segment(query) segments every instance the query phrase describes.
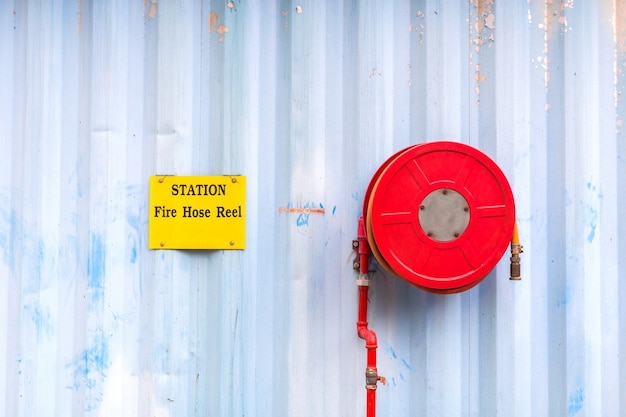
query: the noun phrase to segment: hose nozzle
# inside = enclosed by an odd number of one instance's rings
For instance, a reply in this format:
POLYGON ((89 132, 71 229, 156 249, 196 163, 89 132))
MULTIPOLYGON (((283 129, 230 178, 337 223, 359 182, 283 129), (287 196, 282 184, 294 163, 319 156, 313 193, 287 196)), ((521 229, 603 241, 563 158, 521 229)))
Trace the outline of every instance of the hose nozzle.
POLYGON ((510 274, 510 280, 521 280, 520 254, 523 252, 523 246, 520 244, 519 239, 518 229, 517 222, 515 222, 514 225, 513 235, 511 241, 510 274))
POLYGON ((523 247, 519 244, 511 244, 510 270, 510 280, 521 280, 520 254, 523 252, 523 247))

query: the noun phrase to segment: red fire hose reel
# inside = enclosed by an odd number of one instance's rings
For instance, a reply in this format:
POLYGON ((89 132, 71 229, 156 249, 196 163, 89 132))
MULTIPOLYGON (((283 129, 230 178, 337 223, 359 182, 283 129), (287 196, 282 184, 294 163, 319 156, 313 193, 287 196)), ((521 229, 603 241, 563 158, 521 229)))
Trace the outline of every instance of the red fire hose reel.
POLYGON ((490 158, 475 148, 457 142, 433 142, 411 146, 398 152, 382 164, 371 179, 364 198, 363 215, 359 220, 358 240, 353 240, 352 245, 357 254, 354 265, 359 274, 359 312, 356 333, 365 340, 367 352, 366 380, 367 400, 366 405, 367 417, 375 417, 377 382, 384 382, 384 378, 379 376, 376 364, 377 337, 375 332, 368 328, 367 315, 368 291, 370 283, 369 258, 371 253, 385 269, 424 290, 437 293, 455 293, 471 288, 484 279, 501 258, 510 242, 511 246, 511 279, 520 280, 520 254, 522 250, 517 234, 514 201, 511 189, 504 174, 490 158))
POLYGON ((439 293, 455 293, 471 288, 484 279, 502 257, 511 241, 515 224, 515 209, 512 191, 506 178, 498 166, 487 155, 472 147, 458 142, 431 142, 412 146, 398 152, 385 161, 373 176, 366 192, 363 209, 369 247, 379 263, 396 276, 404 279, 424 290, 439 293))

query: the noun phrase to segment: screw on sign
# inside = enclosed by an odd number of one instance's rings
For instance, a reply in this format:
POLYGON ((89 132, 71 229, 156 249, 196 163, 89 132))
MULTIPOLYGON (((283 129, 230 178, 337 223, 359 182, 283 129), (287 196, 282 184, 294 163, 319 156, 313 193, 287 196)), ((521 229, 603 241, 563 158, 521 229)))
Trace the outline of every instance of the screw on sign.
POLYGON ((513 195, 508 181, 498 166, 487 155, 472 147, 458 142, 430 142, 409 147, 396 153, 381 165, 370 182, 365 196, 364 209, 368 241, 377 260, 387 270, 426 291, 442 293, 460 292, 475 286, 487 276, 504 254, 511 240, 515 223, 515 209, 513 195))

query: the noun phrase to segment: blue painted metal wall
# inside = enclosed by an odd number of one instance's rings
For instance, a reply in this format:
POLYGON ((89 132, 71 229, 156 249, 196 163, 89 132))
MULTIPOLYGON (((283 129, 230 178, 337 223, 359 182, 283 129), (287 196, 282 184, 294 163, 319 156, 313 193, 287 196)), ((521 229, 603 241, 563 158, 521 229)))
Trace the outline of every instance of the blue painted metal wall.
POLYGON ((355 330, 357 303, 351 248, 365 188, 376 168, 392 153, 411 144, 442 139, 466 142, 488 153, 508 175, 516 196, 523 255, 523 282, 509 282, 506 258, 481 285, 463 293, 443 296, 425 293, 379 270, 371 298, 370 325, 379 335, 379 370, 388 380, 378 391, 379 416, 618 416, 626 411, 624 308, 624 265, 626 150, 625 138, 626 4, 625 0, 409 1, 151 1, 13 1, 0 3, 0 414, 10 416, 364 416, 365 349, 355 330), (155 174, 202 175, 239 174, 248 176, 246 251, 151 251, 147 249, 148 177, 155 174))

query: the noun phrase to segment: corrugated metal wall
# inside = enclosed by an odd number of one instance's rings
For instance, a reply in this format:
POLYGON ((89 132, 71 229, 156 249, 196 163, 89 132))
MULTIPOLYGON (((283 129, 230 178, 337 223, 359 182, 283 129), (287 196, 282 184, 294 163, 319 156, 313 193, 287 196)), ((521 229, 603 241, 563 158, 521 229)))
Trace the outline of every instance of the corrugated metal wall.
POLYGON ((488 153, 507 174, 515 192, 523 253, 523 282, 509 282, 506 258, 481 285, 459 295, 431 295, 378 271, 371 298, 370 325, 379 335, 379 370, 388 380, 378 391, 379 416, 617 416, 626 413, 626 361, 623 298, 626 167, 624 87, 626 83, 626 1, 521 0, 513 1, 223 1, 15 1, 0 3, 0 414, 8 416, 364 416, 365 349, 355 330, 357 298, 351 248, 367 182, 378 166, 392 153, 411 144, 444 139, 468 143, 488 153), (155 174, 202 175, 239 174, 248 176, 246 251, 151 251, 147 249, 148 179, 155 174))

